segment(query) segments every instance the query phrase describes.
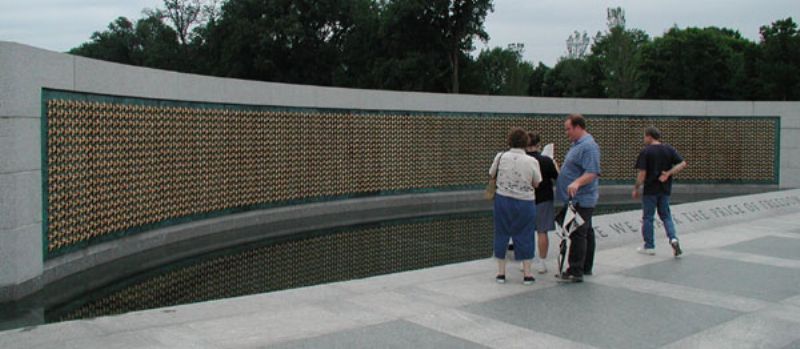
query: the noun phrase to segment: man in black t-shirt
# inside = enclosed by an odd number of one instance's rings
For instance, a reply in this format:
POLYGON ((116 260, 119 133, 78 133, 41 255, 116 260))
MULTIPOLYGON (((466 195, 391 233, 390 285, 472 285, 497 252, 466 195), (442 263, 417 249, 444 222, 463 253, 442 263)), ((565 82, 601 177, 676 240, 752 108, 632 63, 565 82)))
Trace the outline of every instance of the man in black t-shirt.
POLYGON ((555 229, 554 222, 554 199, 553 184, 558 176, 557 166, 552 158, 541 154, 541 143, 539 134, 529 133, 530 144, 526 150, 527 154, 535 158, 539 163, 542 180, 535 189, 535 199, 537 212, 536 219, 538 258, 535 262, 536 269, 541 274, 546 273, 546 258, 549 247, 548 232, 555 229))
POLYGON ((642 234, 644 241, 644 246, 637 249, 640 254, 655 255, 654 228, 654 213, 657 211, 664 226, 675 256, 682 254, 671 215, 669 204, 672 182, 672 176, 686 167, 687 163, 675 149, 671 146, 660 142, 661 135, 659 130, 654 127, 650 127, 645 130, 644 141, 645 147, 638 156, 635 167, 639 170, 635 186, 632 195, 634 199, 640 197, 640 189, 643 185, 643 190, 641 194, 643 211, 642 224, 642 234))

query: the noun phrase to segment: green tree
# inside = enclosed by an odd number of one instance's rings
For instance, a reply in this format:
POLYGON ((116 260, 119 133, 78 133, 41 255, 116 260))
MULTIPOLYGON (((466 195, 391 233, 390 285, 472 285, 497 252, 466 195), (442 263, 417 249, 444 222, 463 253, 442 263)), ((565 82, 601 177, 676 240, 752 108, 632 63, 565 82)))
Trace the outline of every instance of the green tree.
POLYGON ((375 88, 377 83, 373 73, 379 63, 380 48, 383 42, 379 36, 381 28, 380 10, 379 5, 373 1, 355 1, 349 15, 352 24, 346 35, 342 36, 338 44, 339 50, 339 64, 335 71, 332 84, 336 86, 363 88, 375 88))
POLYGON ((483 28, 484 17, 493 9, 492 0, 396 0, 387 2, 382 13, 382 25, 381 38, 386 41, 382 55, 382 65, 375 73, 383 79, 381 86, 393 89, 459 93, 460 89, 460 79, 463 74, 460 68, 464 62, 469 60, 468 52, 472 51, 475 37, 486 42, 488 35, 483 28), (398 73, 397 69, 408 69, 398 73))
POLYGON ((604 33, 598 33, 592 48, 592 56, 597 60, 603 77, 601 82, 606 96, 613 98, 637 98, 643 95, 646 87, 646 82, 641 75, 640 66, 640 48, 650 40, 644 31, 636 29, 625 29, 626 22, 623 8, 614 8, 607 11, 608 31, 604 33))
POLYGON ((545 75, 544 88, 544 95, 551 97, 581 97, 594 98, 603 97, 603 93, 602 88, 599 82, 599 68, 596 62, 589 58, 583 59, 577 59, 563 58, 545 75))
POLYGON ((371 73, 375 88, 395 90, 439 92, 446 92, 448 83, 448 58, 443 48, 437 45, 440 41, 438 32, 431 19, 427 3, 423 1, 407 0, 397 0, 386 3, 380 13, 380 45, 369 52, 376 62, 371 73))
POLYGON ((474 69, 476 69, 480 77, 481 85, 480 89, 476 92, 484 94, 501 95, 528 95, 530 91, 530 78, 533 74, 533 66, 528 62, 522 61, 522 54, 525 47, 521 44, 511 44, 505 49, 497 47, 493 49, 481 51, 475 63, 474 69))
POLYGON ((189 54, 177 41, 177 33, 163 22, 160 18, 154 17, 146 17, 137 21, 135 28, 136 39, 139 46, 134 50, 135 56, 134 63, 139 65, 161 69, 181 71, 191 71, 187 56, 182 54, 189 54))
POLYGON ((125 17, 119 17, 109 24, 107 30, 102 32, 98 31, 93 33, 90 41, 82 44, 78 47, 71 49, 69 53, 97 59, 127 64, 134 64, 134 52, 137 47, 137 43, 134 25, 130 20, 125 17))
POLYGON ((530 76, 529 83, 529 96, 547 96, 547 89, 546 78, 550 72, 551 68, 545 65, 541 62, 534 68, 534 69, 530 76))
POLYGON ((664 36, 655 39, 642 48, 643 63, 642 68, 644 77, 649 81, 645 97, 657 99, 680 99, 725 100, 741 98, 749 89, 745 86, 748 81, 745 69, 745 54, 754 44, 742 38, 738 32, 714 27, 703 28, 671 29, 664 36))
POLYGON ((576 30, 567 40, 567 54, 566 58, 571 59, 581 59, 585 57, 588 46, 589 48, 590 40, 588 36, 585 31, 582 33, 576 30))
POLYGON ((603 89, 601 85, 602 75, 600 63, 594 54, 586 55, 586 49, 590 42, 585 32, 575 31, 566 41, 567 55, 561 57, 557 63, 552 69, 540 63, 531 75, 530 89, 532 95, 554 97, 604 97, 603 89))
POLYGON ((800 32, 797 28, 797 24, 790 17, 774 22, 768 26, 761 26, 760 31, 761 37, 760 46, 762 55, 757 61, 757 68, 759 76, 759 84, 763 91, 762 98, 780 100, 800 100, 800 32))
POLYGON ((483 25, 486 15, 493 10, 492 0, 436 0, 430 2, 434 11, 434 22, 441 31, 443 44, 447 52, 451 70, 452 93, 459 93, 459 70, 460 62, 466 54, 474 49, 473 42, 475 37, 485 42, 489 40, 489 35, 484 31, 483 25))
POLYGON ((148 12, 151 16, 155 16, 167 19, 176 32, 180 43, 186 47, 191 40, 192 29, 197 26, 202 25, 203 19, 203 12, 204 8, 209 8, 203 2, 203 0, 163 0, 164 9, 156 9, 148 12))
POLYGON ((185 71, 186 64, 182 59, 176 33, 173 29, 163 23, 159 17, 149 16, 138 20, 135 25, 125 17, 120 17, 108 25, 108 30, 101 32, 96 32, 92 35, 91 41, 69 51, 70 53, 92 58, 133 65, 147 66, 162 69, 185 71))
POLYGON ((342 68, 343 47, 347 46, 351 33, 358 31, 356 14, 363 15, 372 2, 368 0, 327 0, 323 1, 301 0, 231 0, 223 5, 220 18, 209 27, 206 39, 211 49, 215 74, 240 78, 321 85, 332 85, 337 72, 342 68))

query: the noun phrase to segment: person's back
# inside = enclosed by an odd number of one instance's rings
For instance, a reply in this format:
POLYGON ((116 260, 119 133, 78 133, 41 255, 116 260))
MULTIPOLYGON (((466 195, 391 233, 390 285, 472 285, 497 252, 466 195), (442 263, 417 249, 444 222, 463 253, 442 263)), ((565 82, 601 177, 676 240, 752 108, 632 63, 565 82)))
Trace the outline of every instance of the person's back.
POLYGON ((534 179, 538 180, 540 175, 539 168, 539 164, 537 160, 526 155, 524 150, 516 148, 505 152, 498 153, 495 157, 493 165, 490 169, 490 174, 497 172, 497 194, 521 200, 525 200, 534 201, 536 192, 533 185, 534 179))
POLYGON ((672 177, 670 176, 664 183, 658 179, 662 172, 670 170, 674 165, 684 161, 678 153, 673 147, 667 144, 658 143, 648 145, 641 151, 636 167, 646 171, 646 175, 643 187, 643 195, 649 195, 664 194, 671 195, 672 177))
POLYGON ((535 190, 536 202, 537 204, 554 200, 554 194, 553 189, 554 181, 559 176, 553 159, 543 155, 539 152, 528 152, 529 155, 535 158, 538 162, 541 170, 542 180, 539 185, 535 190))

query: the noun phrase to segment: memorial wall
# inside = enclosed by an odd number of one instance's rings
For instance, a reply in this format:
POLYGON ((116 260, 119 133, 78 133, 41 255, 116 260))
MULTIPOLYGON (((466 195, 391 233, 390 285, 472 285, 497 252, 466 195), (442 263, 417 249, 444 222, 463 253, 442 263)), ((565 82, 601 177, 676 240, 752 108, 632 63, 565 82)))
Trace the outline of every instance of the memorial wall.
MULTIPOLYGON (((361 110, 357 109, 319 109, 180 102, 43 90, 43 122, 46 146, 42 172, 47 184, 44 199, 45 238, 48 244, 45 259, 96 242, 161 226, 233 212, 362 196, 481 188, 493 155, 505 148, 507 130, 516 126, 541 133, 543 140, 556 143, 556 159, 562 159, 569 145, 563 133, 563 115, 361 110)), ((726 118, 722 117, 622 116, 587 114, 590 129, 603 151, 602 183, 631 183, 636 172, 631 168, 642 145, 642 129, 653 124, 665 133, 665 141, 676 145, 691 165, 680 177, 681 183, 703 183, 778 184, 779 117, 726 118), (751 158, 767 159, 763 162, 746 161, 751 158)))

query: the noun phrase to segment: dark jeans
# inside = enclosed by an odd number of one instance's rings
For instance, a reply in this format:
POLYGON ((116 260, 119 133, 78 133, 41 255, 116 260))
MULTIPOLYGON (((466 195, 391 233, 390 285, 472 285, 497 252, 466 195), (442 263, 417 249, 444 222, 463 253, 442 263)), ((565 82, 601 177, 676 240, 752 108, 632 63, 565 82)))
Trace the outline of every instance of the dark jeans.
POLYGON ((658 194, 654 195, 642 195, 643 212, 642 225, 642 233, 644 241, 644 247, 650 249, 655 248, 654 235, 654 215, 656 210, 663 223, 667 236, 670 241, 677 238, 674 224, 670 210, 670 196, 663 194, 658 194))
POLYGON ((569 267, 566 273, 576 276, 582 276, 586 273, 592 273, 596 243, 594 231, 592 227, 592 216, 594 207, 584 208, 577 205, 575 207, 579 215, 584 219, 585 223, 570 235, 571 244, 568 257, 569 267))

